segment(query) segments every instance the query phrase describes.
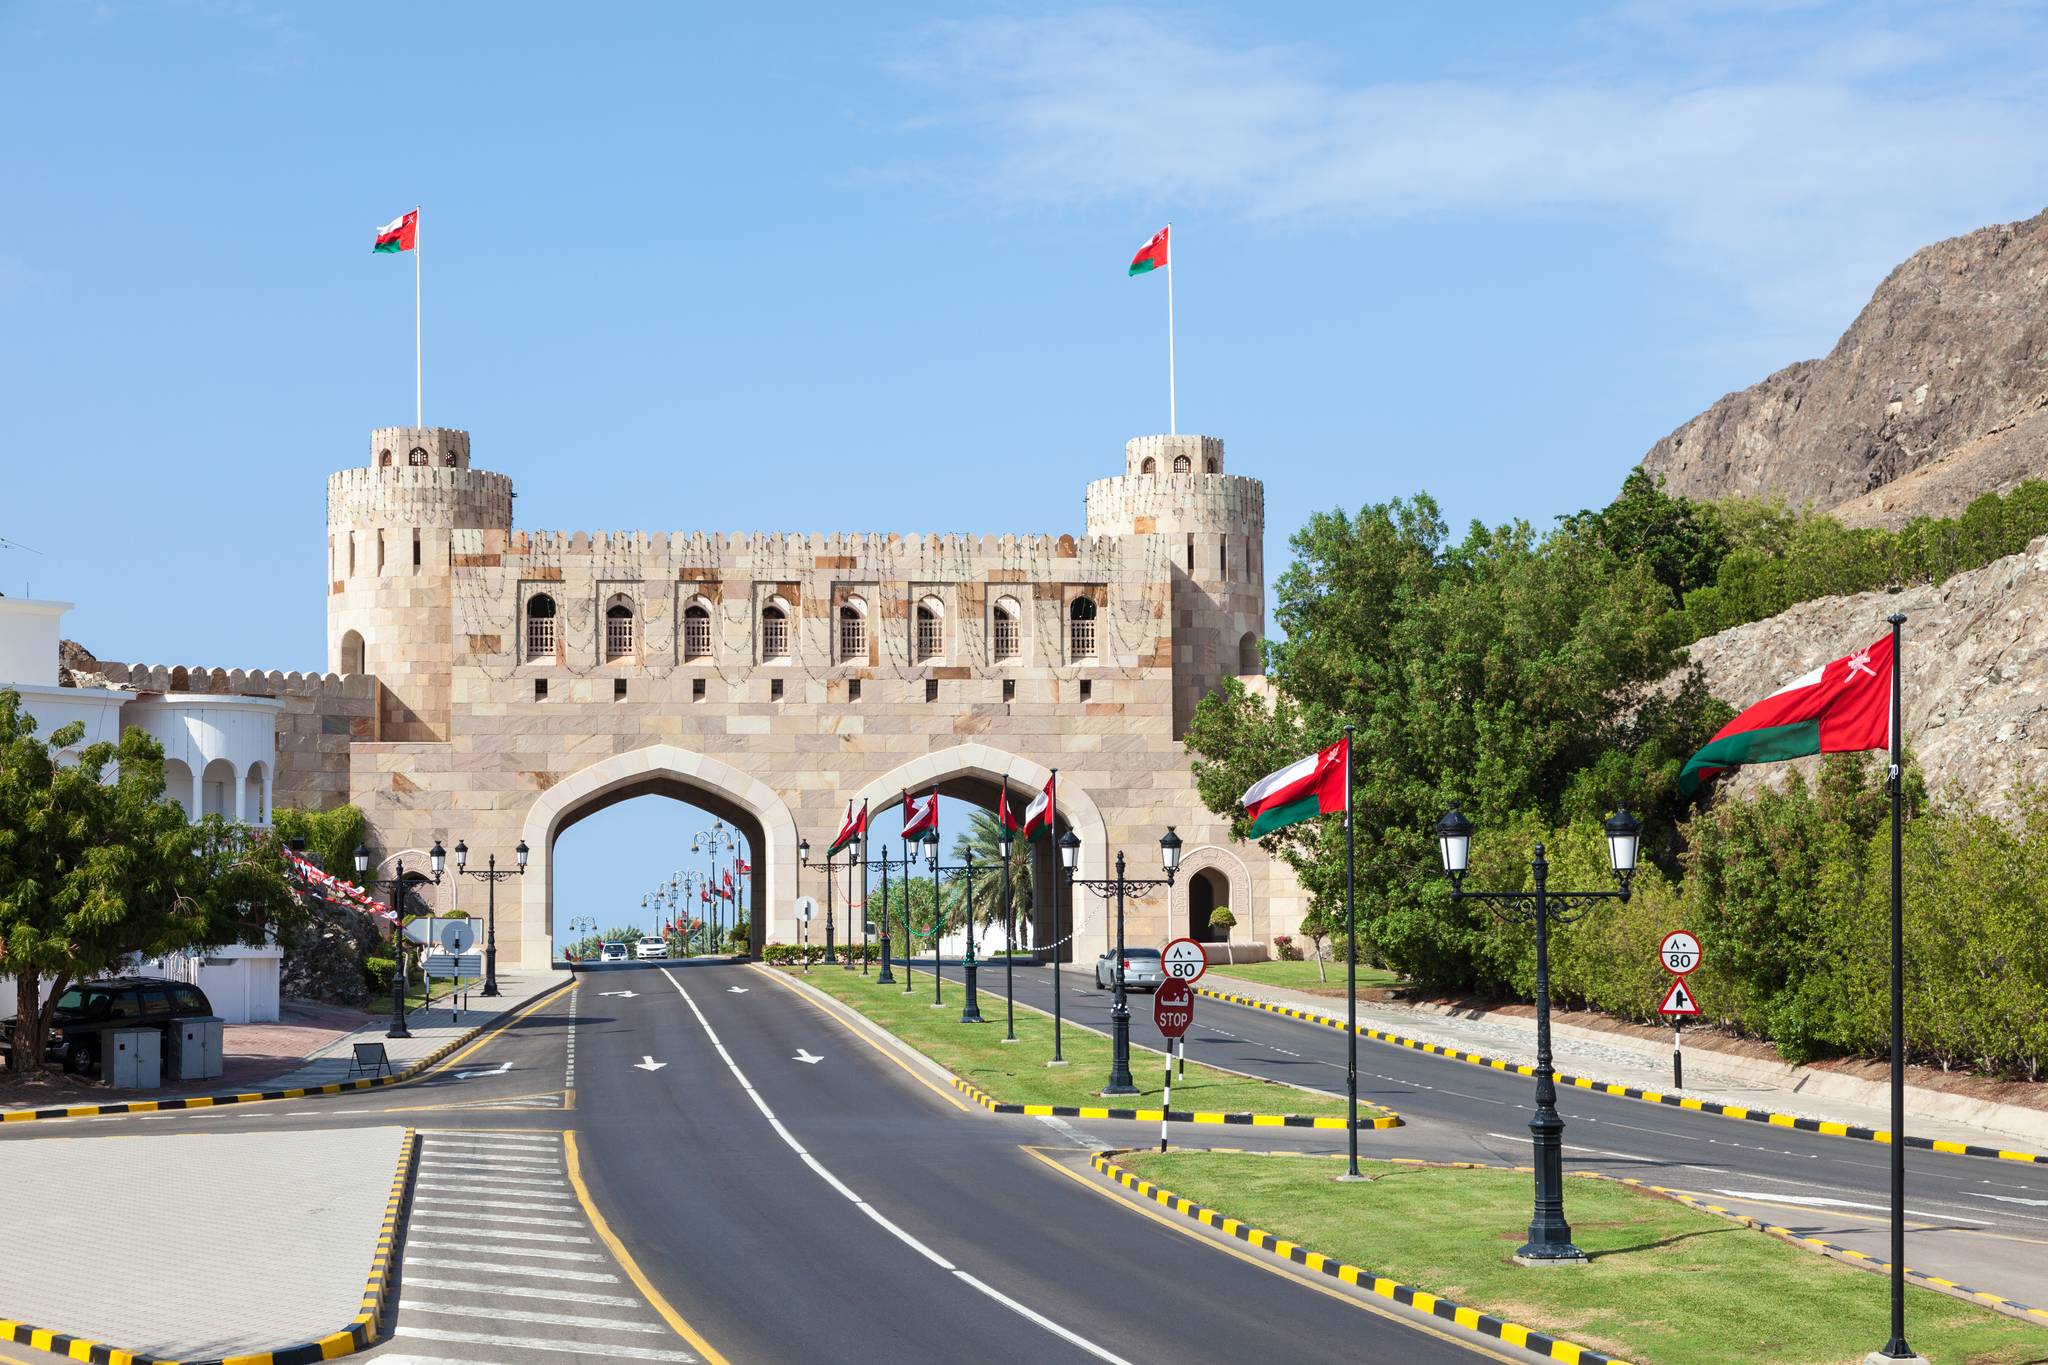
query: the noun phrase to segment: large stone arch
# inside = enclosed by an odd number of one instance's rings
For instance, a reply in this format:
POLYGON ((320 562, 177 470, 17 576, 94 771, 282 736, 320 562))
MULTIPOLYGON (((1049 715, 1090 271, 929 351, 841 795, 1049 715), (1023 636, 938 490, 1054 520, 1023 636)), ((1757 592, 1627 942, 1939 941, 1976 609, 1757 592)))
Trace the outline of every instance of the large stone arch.
MULTIPOLYGON (((1017 801, 1017 814, 1042 790, 1052 774, 1051 768, 1016 754, 984 744, 972 743, 929 752, 868 781, 856 794, 856 803, 864 802, 874 814, 900 802, 904 793, 938 789, 944 794, 987 805, 995 788, 1007 789, 1017 801)), ((1076 876, 1084 878, 1104 878, 1111 854, 1106 824, 1094 799, 1083 786, 1064 773, 1056 791, 1060 824, 1073 830, 1082 841, 1076 876)), ((1063 932, 1076 944, 1088 944, 1091 925, 1099 932, 1099 903, 1091 896, 1060 897, 1063 932)), ((1035 876, 1050 876, 1057 863, 1049 858, 1039 863, 1046 871, 1035 876)), ((1079 954, 1065 950, 1062 960, 1072 960, 1079 954)), ((1050 941, 1041 934, 1034 934, 1033 942, 1050 941)))
POLYGON ((1242 947, 1264 941, 1250 936, 1263 933, 1266 927, 1262 913, 1254 923, 1251 874, 1242 856, 1226 845, 1202 844, 1184 850, 1175 885, 1171 890, 1167 919, 1169 935, 1201 938, 1205 935, 1193 932, 1189 919, 1189 901, 1197 876, 1204 873, 1218 874, 1227 885, 1227 899, 1216 902, 1231 906, 1238 919, 1238 927, 1232 934, 1233 941, 1242 947))
POLYGON ((612 805, 644 795, 666 795, 691 802, 744 830, 755 853, 749 898, 753 949, 757 952, 779 927, 787 938, 797 872, 798 825, 786 804, 772 789, 741 770, 707 755, 664 744, 612 755, 564 777, 539 796, 528 809, 520 833, 530 850, 529 867, 521 891, 526 966, 533 967, 552 959, 554 942, 554 893, 552 859, 555 842, 564 830, 612 805))

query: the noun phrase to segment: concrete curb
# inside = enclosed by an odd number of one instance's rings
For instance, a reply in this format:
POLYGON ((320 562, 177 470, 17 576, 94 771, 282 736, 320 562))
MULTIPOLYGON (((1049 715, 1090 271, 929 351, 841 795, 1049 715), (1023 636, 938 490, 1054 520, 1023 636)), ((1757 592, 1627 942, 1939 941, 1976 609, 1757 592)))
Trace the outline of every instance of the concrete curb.
POLYGON ((346 1327, 315 1340, 277 1348, 204 1359, 170 1359, 112 1347, 91 1340, 17 1322, 0 1320, 0 1340, 98 1365, 303 1365, 341 1357, 372 1346, 380 1339, 382 1315, 396 1262, 399 1231, 403 1223, 419 1149, 418 1133, 409 1127, 402 1138, 399 1158, 358 1313, 346 1327))
POLYGON ((1469 1332, 1571 1365, 1626 1365, 1620 1359, 1457 1304, 1449 1300, 1306 1249, 1179 1196, 1133 1174, 1108 1159, 1116 1152, 1091 1155, 1090 1164, 1097 1172, 1170 1210, 1287 1260, 1469 1332))
MULTIPOLYGON (((1623 1098, 1773 1126, 1888 1145, 1894 1140, 1890 1131, 1790 1115, 1560 1073, 1556 1075, 1556 1083, 1623 1098)), ((1356 1031, 1360 1037, 1494 1070, 1533 1077, 1534 1067, 1410 1038, 1361 1024, 1356 1031)), ((2048 1166, 2048 1155, 1907 1135, 1903 1140, 1904 1146, 1952 1155, 2003 1160, 2048 1166)), ((1196 986, 1194 993, 1242 1007, 1257 1009, 1344 1032, 1347 1023, 1310 1010, 1196 986)))
POLYGON ((230 1105, 325 1096, 405 1084, 488 1031, 505 1025, 534 1006, 575 985, 574 975, 567 981, 555 984, 518 1006, 516 1012, 508 1012, 479 1025, 391 1075, 305 1087, 215 1095, 0 1112, 0 1124, 49 1119, 108 1117, 117 1115, 206 1109, 230 1105))

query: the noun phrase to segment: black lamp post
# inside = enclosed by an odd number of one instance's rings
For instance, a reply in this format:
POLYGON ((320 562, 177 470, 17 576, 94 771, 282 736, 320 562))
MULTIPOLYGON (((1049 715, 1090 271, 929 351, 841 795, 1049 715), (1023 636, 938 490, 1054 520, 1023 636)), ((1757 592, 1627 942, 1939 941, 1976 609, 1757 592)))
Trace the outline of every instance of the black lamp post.
POLYGON ((707 854, 706 886, 711 898, 707 904, 706 917, 711 930, 710 951, 717 956, 719 940, 719 888, 716 876, 716 859, 721 838, 727 851, 733 851, 736 846, 732 834, 721 820, 715 820, 712 827, 693 836, 692 851, 707 854))
MULTIPOLYGON (((939 905, 938 876, 941 872, 959 874, 965 878, 965 913, 966 945, 963 961, 966 997, 959 1023, 976 1024, 984 1022, 978 1005, 978 962, 975 948, 973 922, 974 911, 973 896, 974 876, 988 870, 975 864, 971 847, 966 851, 964 863, 959 865, 941 865, 937 859, 939 841, 934 830, 924 841, 928 862, 934 874, 935 911, 939 905)), ((935 934, 935 970, 937 957, 936 938, 935 934)))
POLYGON ((1157 889, 1173 885, 1183 843, 1171 825, 1160 841, 1164 877, 1160 879, 1133 879, 1126 877, 1123 850, 1118 850, 1115 861, 1116 876, 1108 879, 1080 879, 1074 875, 1082 842, 1071 828, 1058 840, 1063 871, 1069 886, 1083 886, 1102 899, 1114 898, 1116 906, 1116 940, 1113 976, 1114 997, 1112 1010, 1113 1052, 1111 1076, 1102 1094, 1138 1094, 1130 1072, 1130 1014, 1127 1003, 1124 966, 1124 906, 1126 898, 1140 898, 1157 889))
MULTIPOLYGON (((999 821, 998 846, 1002 869, 1002 899, 1005 923, 1006 1028, 1005 1043, 1013 1043, 1017 1041, 1014 1031, 1014 922, 1011 879, 1011 860, 1013 844, 1013 832, 999 821)), ((1000 798, 1007 804, 1007 792, 1000 798)))
POLYGON ((800 867, 808 869, 822 868, 825 874, 824 879, 827 892, 826 943, 825 963, 835 962, 833 948, 833 903, 834 887, 833 876, 834 862, 830 853, 820 862, 812 862, 809 858, 810 846, 807 839, 801 839, 799 845, 799 857, 800 867))
MULTIPOLYGON (((370 856, 366 848, 359 846, 353 855, 359 884, 365 887, 389 887, 394 926, 395 964, 392 982, 392 1018, 386 1037, 394 1039, 411 1038, 406 1022, 405 998, 407 979, 402 901, 407 880, 402 859, 398 861, 392 878, 374 878, 369 876, 370 856)), ((438 838, 429 853, 433 874, 429 883, 439 885, 445 868, 446 854, 438 838)))
POLYGON ((933 911, 932 941, 934 953, 934 1006, 942 1005, 942 973, 941 942, 944 925, 943 909, 940 903, 939 867, 938 858, 939 836, 935 825, 926 831, 921 840, 927 865, 932 874, 934 904, 933 911))
MULTIPOLYGON (((860 868, 862 886, 865 891, 867 870, 876 866, 882 869, 881 916, 879 923, 879 939, 880 969, 876 976, 876 984, 895 984, 891 961, 892 945, 888 907, 889 869, 893 865, 902 867, 906 888, 908 883, 908 863, 894 864, 885 842, 879 858, 863 857, 863 836, 856 836, 847 848, 849 869, 860 868)), ((867 919, 863 914, 863 971, 865 967, 867 919)))
POLYGON ((1535 922, 1537 957, 1537 1048, 1535 1113, 1528 1125, 1533 1137, 1535 1196, 1527 1243, 1514 1256, 1522 1264, 1584 1264, 1587 1258, 1573 1243, 1563 1207, 1561 1136, 1565 1125, 1557 1112, 1551 1045, 1548 981, 1548 927, 1552 918, 1568 924, 1607 899, 1628 900, 1639 847, 1641 824, 1623 808, 1605 822, 1612 869, 1620 889, 1612 891, 1555 892, 1548 888, 1544 845, 1536 844, 1531 862, 1534 892, 1467 892, 1463 890, 1474 826, 1453 806, 1436 825, 1443 870, 1451 878, 1453 900, 1482 900, 1502 919, 1535 922))
POLYGON ((498 997, 500 993, 496 977, 495 906, 495 886, 499 881, 524 874, 528 862, 529 850, 523 838, 515 847, 516 869, 501 872, 495 868, 495 854, 490 855, 486 869, 472 871, 466 867, 468 852, 465 842, 459 840, 454 852, 458 874, 477 878, 487 883, 487 931, 485 953, 485 980, 480 994, 484 997, 498 997))

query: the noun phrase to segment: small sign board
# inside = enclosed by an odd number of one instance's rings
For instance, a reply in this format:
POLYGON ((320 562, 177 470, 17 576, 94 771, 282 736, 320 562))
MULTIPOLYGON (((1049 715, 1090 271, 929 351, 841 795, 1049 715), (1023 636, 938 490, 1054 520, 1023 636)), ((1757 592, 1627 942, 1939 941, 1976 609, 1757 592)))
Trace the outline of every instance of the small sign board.
POLYGON ((1181 1038, 1191 1025, 1194 1012, 1194 1000, 1192 992, 1185 983, 1169 979, 1160 986, 1154 995, 1153 1008, 1155 1023, 1163 1036, 1169 1039, 1181 1038))
POLYGON ((1667 934, 1661 942, 1658 955, 1660 963, 1666 971, 1676 976, 1682 977, 1697 969, 1704 958, 1697 938, 1687 931, 1679 930, 1667 934))
POLYGON ((438 922, 434 937, 435 941, 444 953, 458 957, 469 952, 476 942, 477 936, 475 923, 467 918, 438 922))
POLYGON ((1659 1013, 1668 1017, 1697 1017, 1700 1011, 1697 1000, 1691 993, 1682 975, 1673 981, 1659 1008, 1659 1013))
POLYGON ((806 924, 810 922, 818 911, 818 903, 814 898, 807 896, 798 897, 795 904, 795 912, 799 920, 806 924))
POLYGON ((1206 954, 1200 943, 1190 938, 1182 937, 1169 942, 1162 951, 1163 972, 1170 982, 1192 984, 1206 972, 1207 966, 1206 954))

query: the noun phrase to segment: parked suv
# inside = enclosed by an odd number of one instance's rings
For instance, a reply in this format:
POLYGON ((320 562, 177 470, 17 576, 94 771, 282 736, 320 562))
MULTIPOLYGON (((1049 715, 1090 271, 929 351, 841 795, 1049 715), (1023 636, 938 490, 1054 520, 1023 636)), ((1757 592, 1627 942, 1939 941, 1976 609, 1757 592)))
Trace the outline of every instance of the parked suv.
MULTIPOLYGON (((1125 990, 1156 991, 1165 980, 1160 950, 1155 948, 1128 948, 1123 952, 1125 990)), ((1113 951, 1099 956, 1096 963, 1096 985, 1099 990, 1113 990, 1116 956, 1113 951)))
MULTIPOLYGON (((167 1056, 169 1028, 176 1019, 212 1016, 211 1004, 199 988, 182 982, 157 978, 126 977, 81 984, 62 993, 53 1012, 49 1046, 62 1059, 66 1072, 90 1076, 98 1073, 105 1050, 105 1032, 153 1026, 165 1032, 167 1056)), ((0 1047, 12 1051, 15 1020, 0 1021, 0 1047)))

